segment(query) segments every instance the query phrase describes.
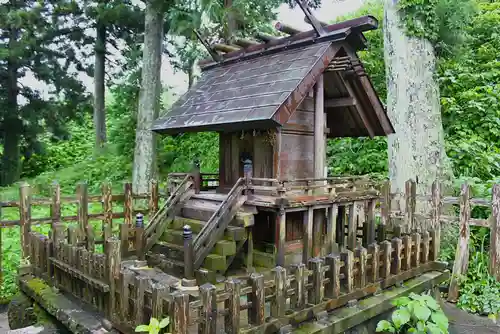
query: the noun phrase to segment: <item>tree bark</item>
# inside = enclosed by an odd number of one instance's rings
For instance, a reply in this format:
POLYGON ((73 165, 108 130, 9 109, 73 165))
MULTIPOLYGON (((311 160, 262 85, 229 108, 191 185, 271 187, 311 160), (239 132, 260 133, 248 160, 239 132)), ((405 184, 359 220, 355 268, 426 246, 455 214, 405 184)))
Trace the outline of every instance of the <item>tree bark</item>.
POLYGON ((163 12, 156 7, 154 2, 147 0, 145 14, 145 29, 141 85, 138 109, 134 158, 133 173, 133 188, 134 192, 139 193, 147 192, 149 181, 156 176, 156 138, 154 133, 150 130, 153 122, 159 115, 161 87, 160 75, 163 34, 163 12))
MULTIPOLYGON (((7 61, 7 73, 6 88, 7 92, 6 105, 7 110, 3 122, 3 141, 2 139, 3 149, 2 160, 0 168, 0 185, 4 186, 9 185, 20 179, 20 145, 22 129, 22 123, 19 118, 18 101, 17 103, 18 92, 18 63, 15 55, 10 55, 7 61)), ((15 28, 9 28, 9 50, 13 51, 18 38, 18 30, 15 28)))
POLYGON ((94 122, 96 141, 95 146, 96 152, 103 148, 107 140, 106 129, 105 100, 105 67, 106 45, 106 26, 98 21, 96 31, 95 58, 94 81, 94 122))
POLYGON ((224 0, 224 6, 227 11, 228 9, 227 20, 228 20, 227 25, 227 34, 225 37, 226 43, 230 44, 232 41, 237 28, 236 25, 236 21, 234 17, 234 13, 232 12, 233 0, 224 0))
MULTIPOLYGON (((439 87, 435 77, 436 59, 433 46, 428 40, 409 36, 404 31, 402 13, 398 11, 397 1, 385 0, 384 31, 384 47, 386 70, 387 92, 387 109, 388 115, 395 129, 395 134, 389 135, 388 140, 389 175, 392 187, 391 191, 397 193, 405 193, 405 182, 409 179, 417 180, 417 194, 430 194, 432 182, 437 179, 444 181, 448 180, 452 175, 451 166, 445 152, 444 132, 441 119, 439 87)), ((421 205, 416 209, 420 212, 428 208, 421 205)), ((405 209, 403 201, 399 201, 400 208, 405 209)))

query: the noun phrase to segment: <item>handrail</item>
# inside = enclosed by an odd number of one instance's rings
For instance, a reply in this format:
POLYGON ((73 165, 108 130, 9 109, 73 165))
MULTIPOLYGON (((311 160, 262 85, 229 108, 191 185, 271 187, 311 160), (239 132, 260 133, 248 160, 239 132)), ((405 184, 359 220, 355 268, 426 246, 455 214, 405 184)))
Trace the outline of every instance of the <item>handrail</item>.
POLYGON ((145 251, 148 251, 150 247, 154 244, 155 240, 149 240, 153 237, 154 233, 158 227, 160 225, 164 222, 167 217, 172 209, 176 206, 181 199, 182 195, 185 194, 188 189, 191 188, 192 184, 188 185, 192 176, 189 174, 187 174, 182 181, 176 188, 168 198, 165 203, 155 214, 150 221, 150 222, 146 227, 143 238, 143 243, 145 246, 145 251))
POLYGON ((239 178, 228 194, 227 196, 198 234, 193 243, 193 247, 195 251, 195 269, 199 267, 213 245, 218 240, 212 235, 213 231, 223 231, 228 226, 223 226, 229 224, 229 220, 234 217, 224 217, 224 214, 231 211, 240 198, 241 194, 245 188, 246 180, 245 178, 239 178), (226 218, 226 221, 220 222, 221 218, 226 218))

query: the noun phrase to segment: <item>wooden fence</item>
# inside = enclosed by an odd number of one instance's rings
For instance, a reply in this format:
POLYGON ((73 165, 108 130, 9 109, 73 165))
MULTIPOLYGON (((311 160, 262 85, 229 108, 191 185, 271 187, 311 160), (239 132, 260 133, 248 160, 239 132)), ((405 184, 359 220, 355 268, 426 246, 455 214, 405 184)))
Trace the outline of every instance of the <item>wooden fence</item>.
POLYGON ((272 270, 269 277, 261 273, 255 273, 247 277, 227 279, 222 289, 208 283, 199 287, 199 298, 183 290, 171 291, 148 276, 142 276, 126 269, 120 272, 120 278, 116 283, 117 313, 113 315, 113 323, 120 323, 123 328, 130 328, 148 321, 151 316, 160 319, 168 315, 171 319, 171 333, 182 334, 196 331, 200 333, 217 333, 224 329, 226 333, 275 332, 281 327, 309 320, 323 313, 346 304, 350 301, 361 298, 430 270, 441 269, 435 261, 437 257, 439 242, 435 242, 437 234, 435 230, 430 232, 414 233, 390 240, 372 244, 365 248, 360 246, 353 251, 348 250, 338 253, 333 253, 323 258, 314 258, 309 260, 307 265, 299 264, 289 268, 277 267, 272 270))

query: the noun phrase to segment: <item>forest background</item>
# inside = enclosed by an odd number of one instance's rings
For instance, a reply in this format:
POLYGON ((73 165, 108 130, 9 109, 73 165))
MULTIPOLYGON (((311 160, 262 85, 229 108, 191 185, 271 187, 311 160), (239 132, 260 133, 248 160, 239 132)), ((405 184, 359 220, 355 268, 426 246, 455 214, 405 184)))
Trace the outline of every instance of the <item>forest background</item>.
MULTIPOLYGON (((110 181, 118 191, 132 176, 142 69, 141 60, 145 21, 144 6, 126 1, 52 1, 0 1, 0 132, 1 178, 0 201, 16 199, 18 195, 17 181, 24 180, 36 187, 41 194, 49 195, 51 183, 57 179, 64 193, 73 193, 77 183, 86 179, 90 191, 96 193, 103 181, 110 181), (18 83, 28 72, 47 85, 51 94, 47 95, 18 83), (78 76, 79 71, 96 78, 94 93, 89 95, 78 76), (123 57, 115 58, 109 57, 110 52, 119 52, 123 57), (16 76, 16 86, 9 85, 11 76, 16 76)), ((481 0, 424 0, 412 2, 423 8, 431 6, 436 9, 431 19, 442 35, 435 38, 438 63, 435 78, 439 85, 446 154, 450 159, 456 186, 466 180, 472 187, 474 197, 490 197, 492 183, 500 183, 500 60, 500 2, 481 0), (448 26, 461 29, 461 41, 448 42, 456 36, 446 36, 448 26), (455 15, 456 6, 470 6, 467 21, 455 15)), ((257 31, 275 33, 270 23, 275 19, 275 9, 284 2, 276 0, 265 2, 246 0, 233 1, 233 10, 228 10, 226 2, 202 0, 198 1, 164 1, 157 5, 166 18, 159 32, 164 35, 164 54, 175 70, 186 73, 190 86, 197 77, 196 61, 206 55, 192 33, 194 27, 215 38, 222 38, 231 27, 221 23, 228 17, 245 13, 245 23, 236 28, 248 36, 257 31)), ((500 284, 487 273, 489 229, 473 228, 468 276, 462 280, 459 306, 473 313, 488 315, 500 313, 500 284)), ((388 150, 386 137, 329 140, 327 150, 330 175, 372 175, 383 177, 388 175, 388 150)), ((157 138, 155 169, 163 180, 169 172, 188 171, 194 158, 201 157, 201 172, 215 172, 218 167, 218 138, 214 132, 157 138)), ((360 55, 381 99, 385 101, 387 92, 382 28, 365 34, 370 44, 360 55)), ((15 274, 19 261, 19 230, 3 228, 2 245, 4 281, 0 291, 1 299, 7 300, 16 292, 15 274)), ((384 3, 370 0, 356 11, 344 17, 336 17, 336 21, 368 14, 374 15, 383 23, 384 3)), ((457 225, 447 228, 441 256, 443 260, 453 261, 458 231, 457 225)), ((162 89, 161 110, 166 111, 177 97, 168 78, 162 89)), ((489 212, 481 211, 473 214, 487 216, 489 212)), ((8 219, 10 212, 4 211, 2 217, 8 219)))

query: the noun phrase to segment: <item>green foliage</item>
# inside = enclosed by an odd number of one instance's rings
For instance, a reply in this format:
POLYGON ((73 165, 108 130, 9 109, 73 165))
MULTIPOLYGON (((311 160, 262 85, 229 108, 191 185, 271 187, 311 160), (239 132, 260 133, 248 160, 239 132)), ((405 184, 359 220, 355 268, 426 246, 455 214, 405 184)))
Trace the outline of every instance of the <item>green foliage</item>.
POLYGON ((468 25, 473 17, 475 9, 473 0, 399 0, 398 5, 403 14, 403 19, 405 28, 408 35, 429 40, 435 46, 437 53, 449 53, 463 41, 464 36, 463 31, 468 25))
POLYGON ((170 321, 169 317, 166 317, 160 321, 159 321, 155 318, 151 317, 149 325, 140 325, 135 328, 135 332, 146 332, 150 334, 158 334, 162 329, 167 327, 169 325, 170 321))
POLYGON ((437 301, 429 295, 425 294, 418 295, 414 293, 410 293, 409 297, 402 297, 397 299, 392 303, 397 309, 392 313, 390 321, 384 320, 380 321, 377 325, 376 332, 403 333, 428 333, 445 334, 449 333, 448 328, 449 325, 448 320, 437 301))

